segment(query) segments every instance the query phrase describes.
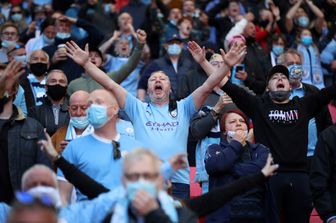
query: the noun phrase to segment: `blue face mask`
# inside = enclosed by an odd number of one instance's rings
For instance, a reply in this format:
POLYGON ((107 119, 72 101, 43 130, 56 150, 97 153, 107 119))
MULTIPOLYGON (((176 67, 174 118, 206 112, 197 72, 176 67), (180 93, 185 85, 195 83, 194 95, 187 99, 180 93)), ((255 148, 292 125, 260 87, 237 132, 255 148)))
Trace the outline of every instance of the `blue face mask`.
POLYGON ((21 61, 24 66, 26 65, 26 55, 23 55, 19 56, 14 56, 15 60, 17 61, 21 61))
POLYGON ((109 120, 109 119, 107 115, 107 107, 105 106, 96 104, 92 104, 88 109, 87 113, 88 115, 88 121, 95 129, 104 126, 109 120))
POLYGON ((127 185, 127 197, 130 202, 133 200, 136 194, 136 192, 140 189, 145 191, 151 195, 154 199, 157 195, 157 190, 154 184, 148 181, 142 180, 138 180, 140 181, 132 182, 128 182, 127 185))
POLYGON ((74 126, 75 128, 80 129, 85 129, 88 125, 89 123, 88 118, 87 116, 84 116, 80 117, 71 117, 70 120, 70 124, 74 126))
POLYGON ((141 0, 141 2, 145 5, 149 5, 151 2, 151 0, 141 0))
POLYGON ((46 35, 42 34, 42 37, 44 42, 49 45, 49 44, 53 44, 54 42, 54 38, 48 38, 46 35))
POLYGON ((167 50, 169 55, 178 55, 180 54, 182 50, 180 46, 177 44, 176 43, 168 45, 168 50, 167 50))
POLYGON ((312 37, 310 36, 302 36, 301 39, 301 43, 306 46, 310 46, 313 42, 312 37))
POLYGON ((309 23, 309 18, 306 16, 300 16, 298 19, 298 24, 299 26, 304 28, 308 27, 309 23))
POLYGON ((22 14, 18 13, 11 15, 11 19, 15 22, 17 22, 21 20, 23 16, 22 14))
POLYGON ((273 53, 277 56, 281 55, 284 51, 284 47, 280 45, 273 45, 272 49, 273 53))
POLYGON ((1 42, 2 47, 7 48, 16 46, 16 41, 11 41, 5 40, 1 42))
POLYGON ((293 65, 288 66, 289 74, 289 79, 292 80, 297 79, 301 79, 303 75, 303 69, 302 65, 297 64, 293 64, 293 65))
POLYGON ((329 32, 328 28, 327 27, 323 27, 325 28, 322 28, 321 33, 323 37, 327 36, 329 32))
POLYGON ((65 39, 70 38, 71 34, 72 33, 61 32, 57 32, 56 35, 57 38, 61 39, 65 39))

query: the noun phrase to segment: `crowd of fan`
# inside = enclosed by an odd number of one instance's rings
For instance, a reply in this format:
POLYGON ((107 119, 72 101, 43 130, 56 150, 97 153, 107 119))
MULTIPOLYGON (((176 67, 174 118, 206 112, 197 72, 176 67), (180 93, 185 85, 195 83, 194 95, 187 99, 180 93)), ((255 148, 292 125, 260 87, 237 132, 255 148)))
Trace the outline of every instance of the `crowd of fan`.
POLYGON ((336 223, 336 0, 86 0, 8 0, 0 3, 0 222, 19 223, 46 222, 196 222, 205 216, 205 222, 232 223, 248 222, 257 223, 307 223, 314 207, 324 223, 336 223), (190 167, 196 167, 195 182, 201 186, 202 195, 190 198, 190 167))

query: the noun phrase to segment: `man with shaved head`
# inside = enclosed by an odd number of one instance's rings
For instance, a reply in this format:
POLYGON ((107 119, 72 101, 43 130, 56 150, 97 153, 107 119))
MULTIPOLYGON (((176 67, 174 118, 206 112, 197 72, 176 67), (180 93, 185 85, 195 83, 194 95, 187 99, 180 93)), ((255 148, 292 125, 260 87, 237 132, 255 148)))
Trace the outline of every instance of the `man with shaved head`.
MULTIPOLYGON (((115 97, 108 91, 104 89, 100 89, 92 91, 88 98, 87 120, 94 130, 92 134, 86 135, 71 141, 67 146, 62 154, 63 157, 82 171, 111 190, 119 186, 120 186, 121 164, 120 158, 128 151, 141 146, 141 144, 130 137, 118 133, 116 126, 118 119, 118 115, 119 107, 115 97), (120 144, 120 148, 118 148, 118 144, 120 144)), ((65 181, 60 181, 60 189, 63 202, 69 202, 73 186, 69 183, 65 181)), ((84 200, 87 198, 77 191, 77 200, 84 200)), ((63 178, 63 173, 58 169, 58 176, 63 178)), ((70 98, 70 110, 72 109, 71 105, 73 97, 70 98)))
POLYGON ((27 66, 29 70, 28 76, 21 81, 20 84, 24 90, 24 94, 27 107, 27 111, 34 106, 42 105, 42 98, 46 95, 46 91, 45 87, 47 71, 49 68, 49 56, 45 51, 41 50, 36 50, 31 53, 29 57, 27 62, 27 66))
POLYGON ((75 92, 70 96, 68 110, 70 117, 69 123, 58 129, 52 137, 53 144, 58 152, 62 152, 68 143, 70 141, 81 136, 87 135, 93 132, 93 129, 91 125, 89 125, 86 112, 88 104, 89 94, 88 92, 80 90, 75 92))

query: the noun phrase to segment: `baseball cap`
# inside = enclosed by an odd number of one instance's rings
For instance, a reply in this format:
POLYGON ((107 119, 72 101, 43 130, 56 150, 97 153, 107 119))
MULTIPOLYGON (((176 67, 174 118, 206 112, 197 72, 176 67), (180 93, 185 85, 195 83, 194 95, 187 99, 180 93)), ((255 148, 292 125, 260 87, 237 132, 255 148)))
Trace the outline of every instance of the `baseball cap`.
POLYGON ((174 35, 169 36, 166 41, 166 43, 171 42, 174 40, 176 40, 182 42, 182 39, 176 34, 172 34, 174 35))
POLYGON ((273 66, 268 72, 267 77, 267 82, 269 81, 274 74, 279 73, 284 74, 287 78, 288 80, 289 76, 289 72, 287 67, 283 65, 275 65, 277 66, 273 66))

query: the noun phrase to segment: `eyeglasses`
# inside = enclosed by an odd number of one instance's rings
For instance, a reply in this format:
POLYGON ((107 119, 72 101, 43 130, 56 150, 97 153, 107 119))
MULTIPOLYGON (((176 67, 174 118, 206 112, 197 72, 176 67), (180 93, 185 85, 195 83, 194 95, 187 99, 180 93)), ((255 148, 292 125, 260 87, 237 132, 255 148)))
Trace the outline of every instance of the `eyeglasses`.
POLYGON ((32 204, 36 202, 37 202, 45 206, 53 208, 57 206, 56 205, 52 199, 48 196, 44 194, 41 195, 37 197, 30 194, 26 192, 16 192, 15 194, 16 200, 23 204, 28 205, 32 204))
POLYGON ((219 66, 220 64, 224 64, 224 61, 213 61, 209 63, 214 66, 219 66))
POLYGON ((141 178, 146 179, 144 180, 152 181, 156 179, 159 175, 159 173, 124 173, 125 178, 130 181, 137 181, 141 178))
POLYGON ((17 36, 18 35, 17 32, 3 32, 2 35, 7 36, 17 36))
POLYGON ((120 143, 116 141, 112 140, 113 152, 113 157, 116 161, 117 160, 121 158, 121 152, 119 148, 120 147, 120 143))
POLYGON ((22 12, 20 11, 12 11, 11 14, 22 14, 22 12))

